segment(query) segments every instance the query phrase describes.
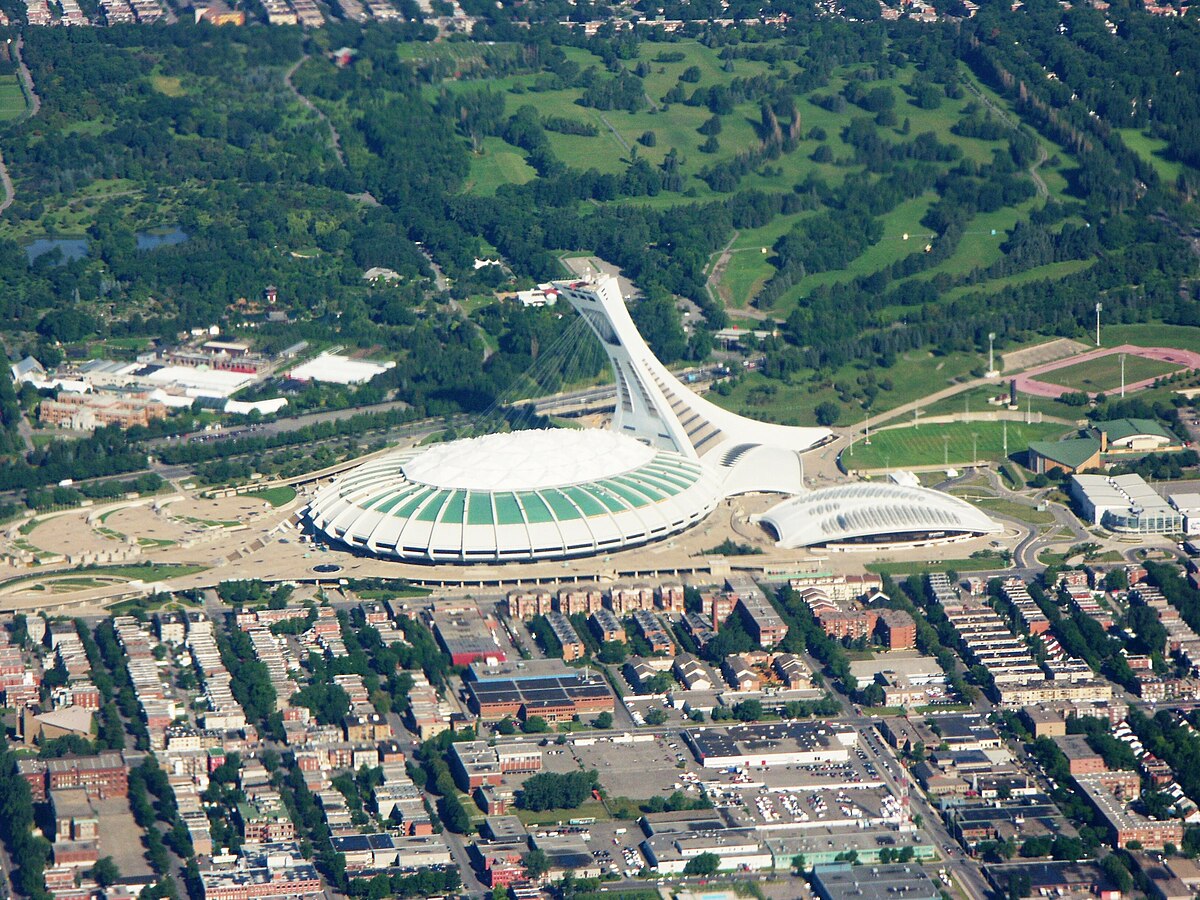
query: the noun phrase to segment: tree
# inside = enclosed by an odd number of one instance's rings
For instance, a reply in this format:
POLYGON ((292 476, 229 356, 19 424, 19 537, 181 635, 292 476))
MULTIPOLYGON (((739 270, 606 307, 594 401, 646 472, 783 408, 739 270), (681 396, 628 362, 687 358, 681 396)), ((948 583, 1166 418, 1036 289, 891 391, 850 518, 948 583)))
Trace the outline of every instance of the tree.
POLYGON ((550 809, 574 809, 587 800, 598 784, 596 770, 566 772, 564 773, 542 772, 531 777, 525 781, 518 796, 518 807, 534 811, 542 811, 550 809))
POLYGON ((91 869, 91 877, 102 887, 108 887, 120 880, 121 874, 111 855, 98 859, 91 869))
POLYGON ((522 727, 523 731, 528 734, 547 733, 550 729, 549 723, 543 717, 537 716, 532 716, 527 718, 522 727))
POLYGON ((815 417, 818 424, 826 427, 834 425, 841 415, 841 408, 837 403, 827 400, 817 405, 814 411, 815 417))
POLYGON ((525 868, 527 876, 533 880, 537 880, 544 876, 549 869, 549 860, 544 851, 535 848, 527 853, 522 857, 522 862, 525 868))
POLYGON ((731 711, 736 719, 745 722, 753 722, 758 721, 763 718, 764 712, 762 703, 757 699, 752 698, 741 701, 733 706, 731 711))
POLYGON ((720 858, 716 853, 706 852, 691 858, 685 866, 684 875, 689 876, 711 876, 717 872, 720 865, 720 858))
POLYGON ((603 711, 592 722, 593 726, 599 729, 609 729, 613 727, 613 716, 611 712, 603 711))
POLYGON ((665 711, 660 708, 655 707, 647 711, 644 718, 647 724, 654 726, 659 726, 664 724, 667 720, 667 715, 665 711))
POLYGON ((795 854, 791 860, 791 866, 794 871, 799 872, 803 872, 806 868, 806 859, 804 854, 795 854))
POLYGON ((600 662, 608 664, 618 664, 624 662, 628 654, 628 648, 624 641, 615 640, 604 642, 600 647, 597 658, 600 662))

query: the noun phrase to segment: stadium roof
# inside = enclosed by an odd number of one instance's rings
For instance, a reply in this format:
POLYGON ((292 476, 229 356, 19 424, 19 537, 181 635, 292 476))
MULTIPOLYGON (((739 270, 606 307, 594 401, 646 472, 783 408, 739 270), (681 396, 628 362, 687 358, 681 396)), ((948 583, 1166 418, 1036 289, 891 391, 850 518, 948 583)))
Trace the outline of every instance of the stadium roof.
POLYGON ((863 482, 833 486, 805 493, 782 502, 756 519, 771 526, 778 537, 778 547, 792 548, 868 540, 883 544, 890 535, 902 541, 919 536, 931 538, 999 533, 1003 528, 979 510, 962 500, 938 491, 892 484, 863 482))
POLYGON ((499 434, 391 454, 361 466, 317 494, 308 511, 313 524, 341 542, 383 555, 422 561, 467 562, 561 558, 617 550, 665 537, 691 526, 710 513, 722 495, 718 475, 705 464, 671 451, 651 448, 630 437, 606 431, 547 430, 499 434))

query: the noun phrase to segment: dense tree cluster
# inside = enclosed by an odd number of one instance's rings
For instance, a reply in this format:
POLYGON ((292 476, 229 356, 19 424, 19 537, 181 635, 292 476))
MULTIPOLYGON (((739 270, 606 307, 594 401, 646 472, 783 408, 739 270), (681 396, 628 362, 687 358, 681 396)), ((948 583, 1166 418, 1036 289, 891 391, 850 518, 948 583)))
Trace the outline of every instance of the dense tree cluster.
POLYGON ((521 808, 533 811, 542 811, 552 809, 575 809, 591 797, 592 793, 599 785, 597 772, 593 770, 565 773, 543 772, 532 776, 524 782, 518 796, 518 804, 521 808))

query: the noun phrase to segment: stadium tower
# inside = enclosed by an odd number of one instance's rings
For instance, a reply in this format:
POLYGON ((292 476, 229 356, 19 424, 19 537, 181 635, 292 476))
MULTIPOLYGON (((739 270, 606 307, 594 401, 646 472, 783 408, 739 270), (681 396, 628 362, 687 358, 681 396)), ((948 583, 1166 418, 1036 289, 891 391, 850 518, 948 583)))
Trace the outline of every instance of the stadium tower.
POLYGON ((614 372, 617 395, 612 430, 637 438, 653 446, 702 461, 722 474, 725 495, 764 491, 794 494, 803 490, 803 469, 800 453, 832 439, 832 432, 825 428, 785 426, 760 422, 734 414, 698 396, 672 375, 650 350, 629 314, 616 277, 604 274, 554 283, 555 290, 582 315, 605 349, 614 372))

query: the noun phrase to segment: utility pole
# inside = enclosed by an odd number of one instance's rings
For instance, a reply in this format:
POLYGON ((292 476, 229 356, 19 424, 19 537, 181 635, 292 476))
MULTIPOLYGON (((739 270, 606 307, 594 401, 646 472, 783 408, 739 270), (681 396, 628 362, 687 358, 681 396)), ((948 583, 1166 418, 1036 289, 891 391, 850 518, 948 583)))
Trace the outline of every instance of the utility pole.
POLYGON ((1096 337, 1095 341, 1098 348, 1101 344, 1100 335, 1100 315, 1104 305, 1100 302, 1095 303, 1096 327, 1096 337))

